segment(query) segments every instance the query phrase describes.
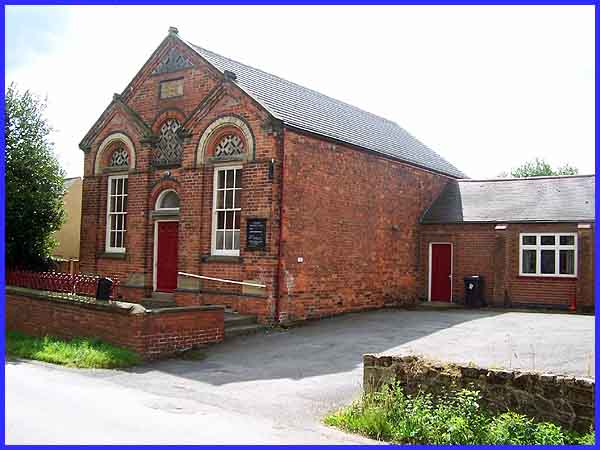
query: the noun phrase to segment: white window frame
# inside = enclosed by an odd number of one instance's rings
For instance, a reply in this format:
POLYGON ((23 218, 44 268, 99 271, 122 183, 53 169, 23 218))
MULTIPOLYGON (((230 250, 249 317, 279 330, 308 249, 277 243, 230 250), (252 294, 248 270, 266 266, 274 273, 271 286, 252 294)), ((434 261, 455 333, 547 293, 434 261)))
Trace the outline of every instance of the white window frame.
POLYGON ((578 257, 577 233, 565 233, 519 233, 519 276, 530 277, 574 278, 576 278, 578 269, 577 265, 578 257), (560 274, 560 250, 574 250, 574 274, 560 274), (541 250, 555 250, 555 273, 551 274, 541 273, 541 250), (523 273, 523 250, 536 250, 536 273, 523 273), (541 245, 541 236, 554 236, 555 240, 555 245, 541 245), (560 245, 560 236, 572 236, 574 239, 574 245, 560 245), (523 237, 536 236, 536 245, 523 245, 523 237))
POLYGON ((155 203, 155 210, 158 211, 163 211, 178 212, 180 209, 180 207, 174 208, 164 208, 160 207, 160 205, 165 195, 170 192, 174 192, 178 197, 179 199, 179 195, 176 190, 172 189, 164 189, 159 195, 155 203))
MULTIPOLYGON (((220 171, 235 170, 242 170, 244 166, 238 165, 222 165, 214 167, 213 184, 213 194, 212 217, 211 254, 217 256, 240 256, 240 249, 235 250, 229 249, 224 250, 222 249, 216 250, 216 244, 217 216, 217 197, 218 175, 220 171)), ((237 213, 241 212, 241 208, 233 208, 237 213)), ((241 228, 240 231, 240 240, 239 244, 241 249, 241 228)))
MULTIPOLYGON (((107 199, 106 216, 106 225, 105 248, 106 253, 126 253, 126 248, 124 244, 123 247, 112 247, 110 244, 110 218, 111 214, 110 207, 110 203, 112 192, 112 180, 119 179, 127 179, 129 175, 114 175, 108 177, 107 199)), ((127 231, 126 226, 123 232, 124 232, 123 245, 125 242, 125 238, 127 231)), ((127 210, 121 213, 116 213, 121 215, 127 216, 127 210)), ((128 198, 128 191, 126 195, 128 198)))

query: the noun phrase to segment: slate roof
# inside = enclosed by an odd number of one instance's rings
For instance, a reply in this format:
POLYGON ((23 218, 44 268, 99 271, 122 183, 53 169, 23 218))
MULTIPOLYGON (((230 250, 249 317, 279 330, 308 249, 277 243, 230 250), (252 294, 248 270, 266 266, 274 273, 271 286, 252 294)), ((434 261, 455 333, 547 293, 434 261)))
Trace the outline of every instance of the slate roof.
POLYGON ((466 178, 463 173, 435 152, 426 146, 394 122, 388 120, 289 81, 222 56, 193 44, 186 43, 202 57, 221 72, 226 70, 236 73, 236 84, 259 103, 276 118, 282 120, 286 125, 331 138, 383 154, 457 178, 466 178))
POLYGON ((450 180, 440 195, 422 217, 421 223, 428 224, 460 223, 563 222, 595 221, 595 175, 574 176, 541 177, 506 179, 472 180, 450 180))

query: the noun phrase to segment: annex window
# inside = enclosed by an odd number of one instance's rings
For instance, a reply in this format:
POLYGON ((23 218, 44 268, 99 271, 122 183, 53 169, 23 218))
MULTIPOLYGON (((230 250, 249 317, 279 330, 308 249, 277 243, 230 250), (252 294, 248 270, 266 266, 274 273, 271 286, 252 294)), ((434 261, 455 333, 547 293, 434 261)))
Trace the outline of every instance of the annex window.
POLYGON ((240 201, 241 195, 241 177, 242 171, 240 166, 215 167, 214 178, 213 220, 212 253, 215 255, 220 255, 239 256, 240 242, 240 223, 241 205, 240 201))
POLYGON ((125 242, 127 215, 128 179, 126 175, 112 176, 108 178, 108 183, 106 237, 106 252, 116 252, 125 253, 125 242))
POLYGON ((523 276, 544 276, 575 277, 577 274, 577 233, 523 233, 520 236, 520 267, 519 274, 523 276))

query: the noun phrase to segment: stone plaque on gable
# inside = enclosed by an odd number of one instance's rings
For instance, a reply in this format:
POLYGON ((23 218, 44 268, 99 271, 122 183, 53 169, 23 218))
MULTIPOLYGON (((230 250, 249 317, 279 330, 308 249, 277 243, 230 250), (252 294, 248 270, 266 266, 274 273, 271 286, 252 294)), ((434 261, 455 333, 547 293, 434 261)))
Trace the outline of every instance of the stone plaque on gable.
POLYGON ((160 99, 166 99, 176 97, 183 96, 183 78, 173 80, 165 80, 160 83, 160 99))

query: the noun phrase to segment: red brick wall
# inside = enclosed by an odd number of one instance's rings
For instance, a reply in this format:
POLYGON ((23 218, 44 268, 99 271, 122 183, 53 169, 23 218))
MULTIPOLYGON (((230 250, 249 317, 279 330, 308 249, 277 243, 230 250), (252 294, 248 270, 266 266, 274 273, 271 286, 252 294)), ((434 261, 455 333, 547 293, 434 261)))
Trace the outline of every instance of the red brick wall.
POLYGON ((429 243, 434 242, 449 242, 453 244, 453 299, 460 302, 464 300, 464 277, 468 275, 481 274, 484 278, 486 300, 490 303, 501 306, 506 303, 513 306, 534 304, 535 305, 568 308, 577 294, 577 309, 593 309, 594 290, 593 281, 593 245, 594 235, 593 230, 578 229, 576 224, 509 224, 507 230, 494 230, 495 224, 447 224, 445 225, 422 225, 420 235, 420 272, 419 293, 421 298, 427 299, 429 278, 429 243), (574 232, 578 233, 578 278, 556 278, 519 276, 519 234, 525 232, 574 232))
POLYGON ((419 280, 419 296, 424 299, 428 299, 429 277, 429 246, 431 242, 446 243, 452 243, 452 264, 453 268, 452 291, 453 301, 462 301, 464 297, 464 284, 463 280, 465 276, 479 274, 484 277, 484 294, 486 299, 491 299, 493 292, 493 282, 495 274, 493 261, 495 245, 495 236, 494 225, 487 225, 473 224, 468 226, 456 225, 421 225, 419 256, 420 263, 419 280))
POLYGON ((8 330, 18 331, 35 336, 50 335, 63 338, 86 337, 98 338, 110 343, 130 349, 149 359, 164 357, 203 344, 223 341, 224 332, 223 309, 205 310, 176 310, 166 313, 140 313, 134 314, 104 305, 83 304, 65 300, 59 300, 6 293, 6 326, 8 330))
POLYGON ((124 93, 124 99, 130 107, 138 113, 146 123, 152 126, 160 126, 156 121, 159 112, 171 109, 175 109, 179 111, 185 116, 189 115, 207 95, 220 81, 222 77, 217 71, 207 64, 194 52, 178 40, 173 40, 168 47, 163 48, 141 72, 137 74, 128 92, 124 93), (150 75, 157 64, 169 50, 171 46, 175 47, 184 55, 192 61, 195 67, 175 72, 164 73, 157 75, 150 75), (166 99, 159 99, 159 89, 161 81, 183 78, 183 97, 177 97, 166 99))
POLYGON ((383 306, 385 302, 415 301, 417 293, 418 219, 447 182, 447 178, 369 153, 300 134, 286 129, 284 143, 285 158, 283 204, 282 267, 280 285, 282 319, 293 320, 321 317, 333 314, 383 306), (305 262, 299 263, 297 257, 303 257, 305 262))
POLYGON ((85 171, 83 195, 81 271, 119 276, 123 283, 123 291, 128 300, 137 301, 151 295, 153 288, 154 222, 152 212, 157 195, 164 189, 174 188, 180 196, 178 270, 213 277, 235 280, 259 280, 267 286, 262 298, 239 296, 241 290, 223 283, 204 282, 201 289, 209 292, 177 292, 175 298, 181 304, 214 303, 236 305, 241 312, 257 313, 265 319, 273 314, 276 277, 279 228, 280 137, 271 127, 269 115, 232 83, 226 82, 198 56, 173 38, 137 75, 121 98, 155 133, 166 117, 177 117, 191 135, 184 141, 182 166, 165 169, 154 169, 151 164, 152 147, 145 140, 141 129, 123 107, 116 107, 103 121, 85 157, 85 171), (240 259, 233 261, 202 258, 211 253, 211 234, 214 166, 209 163, 197 166, 196 159, 198 144, 203 133, 213 121, 224 115, 236 115, 247 123, 254 137, 255 158, 243 163, 242 195, 241 244, 240 259), (124 259, 111 258, 104 254, 106 226, 106 200, 109 174, 93 174, 96 156, 103 140, 113 132, 125 132, 133 142, 136 154, 136 168, 129 170, 128 226, 124 259), (177 72, 154 76, 150 73, 168 50, 173 44, 192 61, 195 67, 177 72), (267 219, 267 247, 265 251, 245 251, 246 220, 249 216, 267 219), (184 77, 184 97, 160 100, 159 95, 160 80, 184 77), (217 89, 223 90, 211 104, 196 110, 206 97, 217 89), (277 161, 274 180, 268 178, 270 159, 277 161))

